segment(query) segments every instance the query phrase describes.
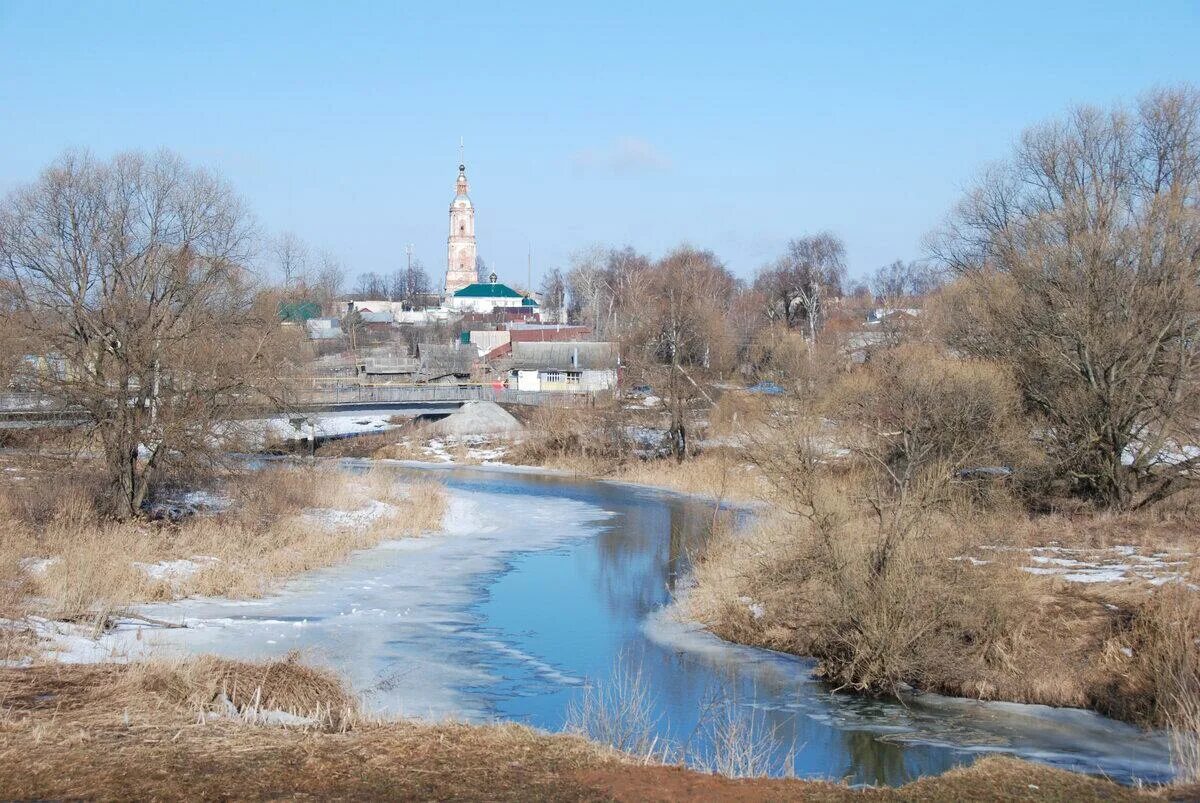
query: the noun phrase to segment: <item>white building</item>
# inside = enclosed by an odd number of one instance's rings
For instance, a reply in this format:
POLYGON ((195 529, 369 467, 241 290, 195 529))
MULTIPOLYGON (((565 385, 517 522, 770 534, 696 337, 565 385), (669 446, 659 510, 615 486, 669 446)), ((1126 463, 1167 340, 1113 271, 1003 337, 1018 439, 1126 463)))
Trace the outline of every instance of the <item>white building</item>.
POLYGON ((343 332, 339 318, 311 318, 304 322, 305 328, 307 333, 310 338, 315 340, 322 339, 335 339, 343 336, 343 332))
POLYGON ((529 342, 513 341, 509 386, 523 391, 587 393, 614 389, 618 381, 619 359, 617 344, 609 342, 529 342))
POLYGON ((492 273, 488 283, 476 282, 467 285, 454 292, 446 301, 446 305, 450 308, 466 312, 485 314, 507 310, 532 314, 537 312, 538 304, 532 297, 526 296, 497 281, 497 275, 492 273))

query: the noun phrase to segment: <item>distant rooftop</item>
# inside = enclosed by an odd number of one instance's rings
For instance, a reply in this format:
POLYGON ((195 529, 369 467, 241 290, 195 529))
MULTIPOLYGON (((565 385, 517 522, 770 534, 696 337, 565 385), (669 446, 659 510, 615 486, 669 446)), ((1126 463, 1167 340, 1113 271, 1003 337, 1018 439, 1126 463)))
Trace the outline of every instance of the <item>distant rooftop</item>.
POLYGON ((500 283, 481 283, 477 282, 457 290, 453 295, 457 298, 522 298, 521 294, 504 284, 500 283))

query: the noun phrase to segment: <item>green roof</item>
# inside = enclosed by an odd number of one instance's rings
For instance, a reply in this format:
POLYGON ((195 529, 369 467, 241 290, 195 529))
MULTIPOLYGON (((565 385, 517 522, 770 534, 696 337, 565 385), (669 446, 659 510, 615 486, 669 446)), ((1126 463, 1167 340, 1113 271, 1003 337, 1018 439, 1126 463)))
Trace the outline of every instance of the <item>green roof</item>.
POLYGON ((280 302, 278 309, 280 320, 301 323, 313 318, 319 317, 321 313, 320 305, 313 301, 280 302))
POLYGON ((473 283, 456 291, 453 297, 472 298, 522 298, 521 294, 504 284, 498 283, 473 283))

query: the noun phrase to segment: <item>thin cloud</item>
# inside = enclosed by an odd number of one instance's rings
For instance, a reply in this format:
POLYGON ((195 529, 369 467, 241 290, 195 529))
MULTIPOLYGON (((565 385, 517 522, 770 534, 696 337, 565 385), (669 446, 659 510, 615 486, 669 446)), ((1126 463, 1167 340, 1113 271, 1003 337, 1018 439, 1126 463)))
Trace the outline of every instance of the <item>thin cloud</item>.
POLYGON ((671 159, 647 140, 635 137, 619 137, 607 145, 597 148, 585 148, 575 153, 571 159, 577 170, 592 172, 604 172, 616 175, 629 175, 665 171, 671 169, 672 165, 671 159))

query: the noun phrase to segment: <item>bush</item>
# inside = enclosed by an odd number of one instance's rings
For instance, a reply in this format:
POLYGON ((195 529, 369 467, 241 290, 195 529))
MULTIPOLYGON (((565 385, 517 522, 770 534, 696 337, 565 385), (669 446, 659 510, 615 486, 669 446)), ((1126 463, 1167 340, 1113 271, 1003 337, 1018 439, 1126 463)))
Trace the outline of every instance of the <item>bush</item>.
POLYGON ((509 459, 518 464, 541 465, 559 461, 579 460, 588 463, 617 464, 633 456, 633 445, 628 436, 620 409, 613 407, 579 408, 537 407, 527 425, 528 434, 509 452, 509 459))

